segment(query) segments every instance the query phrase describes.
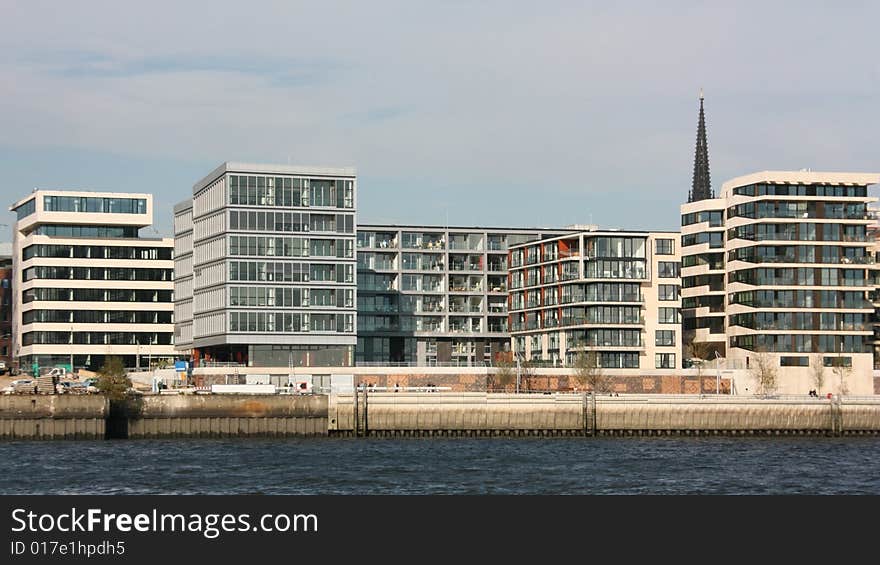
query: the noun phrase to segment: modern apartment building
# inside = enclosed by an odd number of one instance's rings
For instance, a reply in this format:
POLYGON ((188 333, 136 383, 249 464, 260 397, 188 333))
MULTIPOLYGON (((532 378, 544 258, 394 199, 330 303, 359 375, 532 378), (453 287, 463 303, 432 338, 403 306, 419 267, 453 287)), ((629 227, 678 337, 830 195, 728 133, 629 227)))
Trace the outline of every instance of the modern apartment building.
POLYGON ((869 293, 869 297, 874 309, 872 320, 873 338, 871 342, 874 358, 874 370, 880 370, 880 211, 875 208, 869 208, 868 217, 872 220, 867 229, 868 242, 873 245, 869 253, 870 258, 868 264, 870 269, 869 276, 872 289, 869 293))
POLYGON ((478 364, 493 360, 500 351, 509 351, 509 332, 507 316, 508 247, 549 234, 558 234, 562 230, 504 228, 419 226, 415 225, 360 225, 357 236, 358 284, 358 343, 356 354, 359 363, 404 363, 416 365, 478 364))
POLYGON ((12 243, 0 243, 0 362, 2 366, 0 373, 10 370, 13 366, 14 358, 12 354, 12 307, 14 290, 11 283, 13 279, 12 258, 12 243))
POLYGON ((767 358, 778 371, 778 391, 802 394, 815 387, 815 373, 826 372, 824 391, 873 395, 873 306, 868 299, 875 289, 873 243, 866 232, 874 220, 868 215, 867 204, 878 199, 867 196, 868 186, 880 181, 876 174, 793 171, 765 171, 736 178, 723 184, 720 196, 682 205, 683 306, 692 312, 685 320, 685 332, 693 332, 694 340, 727 344, 726 357, 754 373, 767 358), (834 370, 841 365, 849 370, 834 370), (841 387, 841 372, 846 382, 841 387))
POLYGON ((193 186, 193 198, 175 206, 175 243, 181 255, 176 267, 180 281, 176 302, 180 352, 190 351, 195 364, 227 362, 251 366, 352 366, 356 341, 355 219, 357 174, 353 168, 318 168, 225 162, 193 186))
POLYGON ((152 224, 153 200, 150 194, 45 190, 35 190, 10 208, 17 216, 13 238, 13 349, 22 370, 29 372, 37 367, 62 365, 95 370, 101 367, 106 356, 120 356, 128 367, 147 366, 152 361, 173 358, 173 242, 171 238, 141 237, 140 230, 152 224))
POLYGON ((510 325, 514 351, 522 359, 570 366, 578 354, 596 352, 599 366, 605 369, 675 369, 681 366, 678 232, 647 232, 594 229, 513 246, 510 251, 509 297, 510 325))
POLYGON ((192 354, 193 334, 193 219, 192 215, 193 203, 191 198, 174 206, 173 210, 174 250, 174 267, 175 271, 174 286, 174 342, 177 353, 189 358, 192 354))

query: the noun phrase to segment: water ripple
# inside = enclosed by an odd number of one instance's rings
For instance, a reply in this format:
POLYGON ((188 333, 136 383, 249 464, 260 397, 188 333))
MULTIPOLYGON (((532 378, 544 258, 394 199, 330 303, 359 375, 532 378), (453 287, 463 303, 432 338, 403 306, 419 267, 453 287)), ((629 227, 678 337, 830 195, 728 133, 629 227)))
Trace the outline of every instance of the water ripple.
POLYGON ((150 440, 93 442, 0 442, 0 494, 515 494, 880 494, 880 438, 571 438, 381 439, 377 440, 324 438, 320 439, 150 440))

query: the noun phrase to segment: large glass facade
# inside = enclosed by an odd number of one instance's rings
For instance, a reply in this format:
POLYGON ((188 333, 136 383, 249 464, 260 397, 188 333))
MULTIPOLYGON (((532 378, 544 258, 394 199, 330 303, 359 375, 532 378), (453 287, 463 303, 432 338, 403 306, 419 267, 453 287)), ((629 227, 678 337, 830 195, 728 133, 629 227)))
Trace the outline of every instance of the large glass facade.
POLYGON ((146 214, 146 199, 140 198, 116 198, 69 196, 48 196, 44 197, 44 212, 72 212, 95 213, 140 214, 146 214))
POLYGON ((229 204, 241 206, 306 207, 329 207, 354 209, 354 185, 352 180, 344 179, 318 179, 253 175, 229 175, 229 204))
POLYGON ((58 237, 99 238, 139 238, 139 228, 134 226, 79 225, 69 225, 41 224, 34 229, 32 233, 35 235, 42 235, 58 237))

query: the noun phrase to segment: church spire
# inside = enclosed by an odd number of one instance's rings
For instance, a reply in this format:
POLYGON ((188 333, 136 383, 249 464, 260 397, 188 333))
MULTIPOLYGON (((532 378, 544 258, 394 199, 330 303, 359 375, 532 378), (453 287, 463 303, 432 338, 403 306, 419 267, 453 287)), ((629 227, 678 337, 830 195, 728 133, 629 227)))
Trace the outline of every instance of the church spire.
POLYGON ((711 187, 705 119, 703 103, 704 99, 702 88, 700 91, 700 104, 698 128, 695 153, 692 188, 689 193, 688 202, 692 202, 707 199, 714 198, 714 194, 711 187))

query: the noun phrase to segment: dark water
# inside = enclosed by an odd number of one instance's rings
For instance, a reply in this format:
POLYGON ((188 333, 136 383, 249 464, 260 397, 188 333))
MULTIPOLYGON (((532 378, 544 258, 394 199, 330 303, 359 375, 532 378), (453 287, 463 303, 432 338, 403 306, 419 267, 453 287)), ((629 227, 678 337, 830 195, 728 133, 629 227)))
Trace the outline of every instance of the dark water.
POLYGON ((19 442, 0 443, 0 494, 178 494, 370 494, 866 494, 880 494, 880 438, 683 438, 435 439, 282 439, 19 442))

